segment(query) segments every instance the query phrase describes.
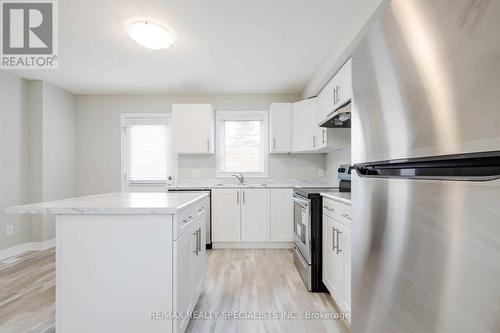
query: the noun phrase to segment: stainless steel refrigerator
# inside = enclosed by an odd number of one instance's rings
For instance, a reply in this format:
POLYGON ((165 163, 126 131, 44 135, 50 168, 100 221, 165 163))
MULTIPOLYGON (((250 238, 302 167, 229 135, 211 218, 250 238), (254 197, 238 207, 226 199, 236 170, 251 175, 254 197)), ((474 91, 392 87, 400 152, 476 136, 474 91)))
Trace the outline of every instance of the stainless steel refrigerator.
POLYGON ((384 2, 363 39, 353 53, 352 156, 356 169, 352 177, 352 208, 353 212, 352 239, 352 329, 353 333, 454 332, 500 332, 500 1, 484 0, 394 0, 384 2))

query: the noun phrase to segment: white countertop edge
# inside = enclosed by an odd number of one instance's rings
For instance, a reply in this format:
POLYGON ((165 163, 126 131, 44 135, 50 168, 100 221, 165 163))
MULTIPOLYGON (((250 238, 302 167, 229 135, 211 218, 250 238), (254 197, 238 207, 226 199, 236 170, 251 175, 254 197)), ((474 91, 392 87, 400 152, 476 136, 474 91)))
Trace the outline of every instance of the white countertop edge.
POLYGON ((187 207, 201 199, 207 197, 209 197, 209 193, 207 193, 199 192, 199 196, 196 198, 187 202, 182 205, 178 206, 175 213, 176 213, 181 210, 187 207))
MULTIPOLYGON (((38 214, 61 215, 166 215, 175 214, 199 200, 209 196, 209 194, 201 192, 194 198, 174 207, 91 207, 78 207, 62 206, 58 207, 57 205, 68 201, 76 201, 80 199, 97 199, 119 194, 119 192, 114 193, 108 193, 58 200, 24 205, 20 205, 9 207, 3 210, 7 214, 29 214, 33 215, 38 214), (49 204, 55 205, 50 208, 49 204)), ((157 192, 165 194, 169 192, 157 192)))
POLYGON ((82 207, 71 207, 73 208, 59 207, 41 208, 31 207, 16 206, 5 209, 5 214, 17 214, 46 215, 44 214, 53 215, 168 215, 175 214, 181 209, 175 208, 104 208, 82 207))
POLYGON ((325 193, 320 193, 321 196, 337 201, 350 205, 351 205, 351 199, 349 199, 345 198, 346 194, 351 194, 348 192, 340 192, 336 193, 329 192, 325 193))

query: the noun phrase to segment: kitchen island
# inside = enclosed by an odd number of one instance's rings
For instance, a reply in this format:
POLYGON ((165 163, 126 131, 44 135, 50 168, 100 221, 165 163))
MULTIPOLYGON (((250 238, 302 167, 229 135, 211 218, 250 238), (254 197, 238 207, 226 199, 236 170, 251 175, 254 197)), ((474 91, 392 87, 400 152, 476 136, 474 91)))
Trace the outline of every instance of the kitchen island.
POLYGON ((111 193, 7 208, 5 213, 29 214, 56 214, 56 332, 183 332, 190 319, 185 315, 193 310, 201 291, 205 268, 206 253, 205 246, 205 227, 209 202, 207 193, 111 193))

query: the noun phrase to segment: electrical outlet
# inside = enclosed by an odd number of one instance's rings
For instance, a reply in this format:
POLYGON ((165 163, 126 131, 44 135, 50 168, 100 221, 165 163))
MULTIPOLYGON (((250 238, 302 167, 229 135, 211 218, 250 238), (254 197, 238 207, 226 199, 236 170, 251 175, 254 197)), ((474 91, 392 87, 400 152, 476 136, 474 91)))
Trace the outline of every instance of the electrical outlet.
POLYGON ((324 169, 318 169, 318 176, 320 177, 324 177, 324 169))
POLYGON ((12 236, 14 233, 14 226, 12 225, 7 225, 6 228, 6 235, 8 236, 12 236))

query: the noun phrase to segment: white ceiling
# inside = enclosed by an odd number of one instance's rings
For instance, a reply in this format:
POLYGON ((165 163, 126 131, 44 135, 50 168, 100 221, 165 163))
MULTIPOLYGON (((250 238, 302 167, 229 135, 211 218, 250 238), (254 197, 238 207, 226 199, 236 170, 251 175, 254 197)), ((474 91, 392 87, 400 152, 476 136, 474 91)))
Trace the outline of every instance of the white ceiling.
POLYGON ((325 56, 352 12, 355 1, 334 0, 98 0, 59 0, 59 68, 55 70, 14 71, 14 73, 29 79, 42 79, 75 93, 134 92, 206 93, 297 93, 301 91, 325 56), (146 49, 130 40, 126 28, 129 23, 139 19, 146 19, 158 22, 175 31, 177 39, 169 49, 156 51, 146 49))

